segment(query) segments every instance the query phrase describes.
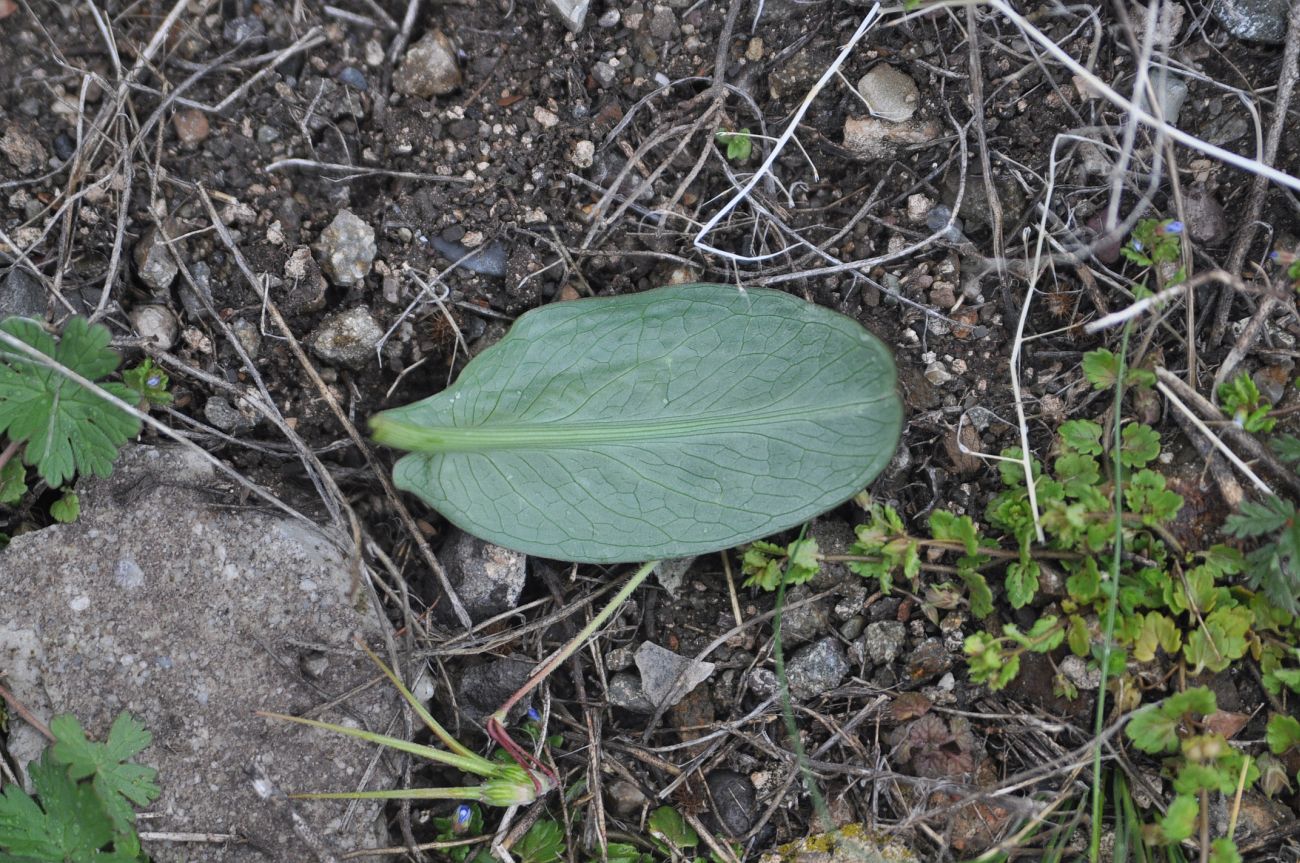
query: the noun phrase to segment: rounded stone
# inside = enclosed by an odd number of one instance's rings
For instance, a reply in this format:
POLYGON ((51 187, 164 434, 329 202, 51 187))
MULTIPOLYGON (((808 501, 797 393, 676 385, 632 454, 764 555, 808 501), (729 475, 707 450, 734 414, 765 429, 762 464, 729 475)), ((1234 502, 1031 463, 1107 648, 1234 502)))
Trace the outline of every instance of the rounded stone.
POLYGON ((374 228, 348 210, 342 210, 320 235, 319 246, 322 256, 322 266, 336 285, 349 286, 361 282, 370 271, 377 252, 374 228))
POLYGON ((456 57, 456 50, 450 39, 440 31, 435 30, 427 34, 408 50, 393 78, 394 87, 403 94, 425 99, 452 92, 462 84, 462 77, 456 57))
POLYGON ((130 314, 131 323, 139 336, 147 341, 151 341, 154 347, 163 351, 168 351, 174 346, 178 333, 178 323, 172 312, 165 306, 149 304, 135 307, 130 314))
POLYGON ((859 80, 857 87, 859 93, 867 103, 873 115, 888 121, 898 123, 911 119, 919 105, 920 95, 916 84, 908 75, 887 64, 879 64, 859 80))

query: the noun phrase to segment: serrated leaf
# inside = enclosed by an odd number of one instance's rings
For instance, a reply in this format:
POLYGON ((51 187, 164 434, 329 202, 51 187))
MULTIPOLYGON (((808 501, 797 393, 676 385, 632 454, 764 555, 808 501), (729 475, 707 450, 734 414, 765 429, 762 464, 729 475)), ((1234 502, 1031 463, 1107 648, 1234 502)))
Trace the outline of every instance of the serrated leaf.
POLYGON ((57 500, 50 505, 50 515, 57 522, 66 524, 76 521, 80 512, 79 497, 75 492, 67 491, 57 500))
MULTIPOLYGON (((109 475, 119 447, 140 432, 138 419, 103 400, 86 388, 6 347, 0 350, 0 429, 13 441, 24 442, 23 457, 52 488, 62 486, 76 474, 109 475)), ((0 328, 93 382, 115 370, 121 358, 109 348, 110 334, 104 326, 88 324, 83 318, 71 318, 58 342, 36 322, 25 318, 9 318, 0 324, 0 328)), ((132 392, 122 384, 104 383, 99 385, 113 395, 130 400, 132 392)))
POLYGON ((1295 507, 1289 502, 1275 496, 1269 496, 1263 502, 1243 501, 1239 508, 1239 512, 1228 517, 1223 526, 1224 532, 1240 538, 1248 538, 1276 531, 1294 520, 1296 515, 1295 507))
POLYGON ((132 805, 145 806, 158 797, 160 790, 154 782, 156 769, 129 762, 150 744, 153 736, 136 720, 124 711, 116 718, 104 743, 89 741, 76 717, 65 714, 54 717, 48 726, 56 739, 49 749, 52 758, 68 767, 69 775, 75 779, 93 777, 93 787, 118 832, 133 832, 134 816, 132 805))
POLYGON ((1242 858, 1234 842, 1226 837, 1219 837, 1211 841, 1211 850, 1208 859, 1208 863, 1242 863, 1242 858))
POLYGON ((1266 738, 1270 751, 1276 755, 1280 755, 1292 748, 1300 745, 1300 722, 1290 715, 1274 714, 1269 718, 1266 729, 1266 738))
POLYGON ((521 317, 503 339, 470 362, 454 385, 436 396, 371 418, 376 441, 411 451, 395 465, 394 479, 461 528, 493 543, 539 556, 584 562, 619 562, 694 555, 728 548, 795 526, 857 494, 885 467, 897 446, 903 417, 888 348, 853 320, 780 292, 689 284, 624 296, 546 305, 521 317))
POLYGON ((1166 814, 1156 820, 1164 844, 1172 844, 1181 842, 1191 837, 1195 832, 1199 807, 1197 800, 1193 797, 1186 795, 1178 795, 1170 805, 1166 814))
POLYGON ((993 599, 991 590, 983 574, 975 570, 963 571, 959 569, 958 575, 966 586, 969 596, 970 605, 972 614, 978 619, 982 619, 990 615, 993 611, 993 599))
POLYGON ((1135 468, 1145 467, 1148 463, 1158 457, 1160 450, 1159 434, 1149 426, 1139 423, 1127 423, 1122 430, 1121 461, 1126 467, 1135 468))
POLYGON ((89 784, 74 782, 62 765, 56 763, 47 749, 40 760, 29 764, 28 771, 40 805, 15 785, 8 785, 0 796, 0 852, 1 860, 52 862, 57 861, 121 860, 120 856, 97 853, 114 839, 112 824, 89 784))
POLYGON ((1008 600, 1013 608, 1022 608, 1032 601, 1037 592, 1039 581, 1039 565, 1033 561, 1025 563, 1017 561, 1010 564, 1007 568, 1005 580, 1005 586, 1008 600))
POLYGON ((1155 706, 1148 706, 1132 714, 1125 728, 1125 733, 1137 748, 1145 752, 1153 754, 1176 751, 1179 742, 1177 732, 1179 719, 1175 716, 1169 716, 1155 706))
POLYGON ((1075 452, 1086 455, 1099 455, 1104 451, 1100 441, 1103 430, 1101 424, 1088 420, 1070 420, 1061 424, 1058 431, 1062 444, 1067 448, 1075 452))
POLYGON ((1106 349, 1098 349, 1084 354, 1082 361, 1082 368, 1086 379, 1092 384, 1095 389, 1103 390, 1113 388, 1117 380, 1119 371, 1119 361, 1114 353, 1106 349))
POLYGON ((1292 434, 1280 434, 1269 440, 1268 445, 1279 458, 1288 463, 1293 464, 1300 463, 1300 438, 1292 434))

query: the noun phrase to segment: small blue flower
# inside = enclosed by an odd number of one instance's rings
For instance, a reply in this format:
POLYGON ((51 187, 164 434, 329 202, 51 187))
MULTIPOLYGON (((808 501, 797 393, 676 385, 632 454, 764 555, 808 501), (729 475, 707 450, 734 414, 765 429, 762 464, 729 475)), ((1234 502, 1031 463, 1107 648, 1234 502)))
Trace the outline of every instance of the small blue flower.
POLYGON ((146 385, 151 388, 155 388, 161 385, 161 376, 156 374, 149 376, 146 380, 146 385))
POLYGON ((1163 234, 1170 234, 1177 235, 1182 233, 1184 229, 1182 221, 1172 220, 1163 225, 1161 232, 1163 234))
POLYGON ((538 711, 534 708, 529 708, 527 712, 527 717, 532 721, 536 722, 540 722, 541 717, 538 711))
POLYGON ((1144 249, 1144 245, 1141 241, 1137 239, 1132 239, 1132 245, 1136 251, 1141 251, 1144 249))
POLYGON ((453 825, 453 831, 458 833, 463 832, 469 828, 472 817, 472 808, 468 805, 462 804, 455 809, 453 825))

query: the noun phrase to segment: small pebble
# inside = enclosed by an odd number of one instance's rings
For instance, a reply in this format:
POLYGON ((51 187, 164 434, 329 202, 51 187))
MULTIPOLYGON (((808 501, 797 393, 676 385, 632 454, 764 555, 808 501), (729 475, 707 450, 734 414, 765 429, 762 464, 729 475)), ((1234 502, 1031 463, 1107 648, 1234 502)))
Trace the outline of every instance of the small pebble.
POLYGON ((177 320, 170 310, 164 306, 151 304, 135 307, 130 314, 130 320, 137 333, 141 338, 151 342, 157 350, 168 351, 175 345, 179 329, 177 320))
POLYGON ((435 30, 428 33, 408 50, 393 77, 393 86, 401 93, 419 98, 427 98, 452 92, 460 86, 463 80, 456 57, 456 50, 450 39, 440 31, 435 30))
POLYGON ((173 126, 181 143, 187 145, 193 145, 201 142, 208 137, 210 128, 206 113, 196 109, 184 109, 176 112, 173 116, 173 126))
POLYGON ((265 25, 260 18, 253 16, 246 16, 228 19, 223 26, 223 37, 228 44, 237 45, 252 39, 260 39, 265 37, 266 33, 265 25))
POLYGON ((616 78, 617 73, 615 69, 607 63, 602 61, 594 64, 591 71, 592 77, 601 88, 608 88, 613 84, 616 78))
POLYGON ((621 15, 619 9, 609 9, 598 18, 597 22, 598 26, 603 29, 612 29, 618 26, 621 19, 621 15))
POLYGON ((167 247, 158 236, 156 228, 150 228, 135 245, 133 255, 141 281, 156 292, 162 292, 167 290, 178 273, 179 269, 167 247))
POLYGON ((859 80, 857 87, 859 93, 867 103, 873 115, 882 119, 896 123, 908 120, 915 114, 920 100, 920 95, 916 84, 907 74, 883 62, 874 67, 859 80))
POLYGON ((53 149, 56 157, 65 162, 72 158, 76 151, 75 140, 66 132, 61 131, 55 137, 53 141, 53 149))
POLYGON ((541 105, 535 106, 532 114, 533 118, 545 129, 549 129, 555 127, 559 122, 559 118, 556 114, 541 105))
POLYGON ((339 72, 337 76, 338 80, 348 86, 360 91, 364 92, 368 90, 368 83, 366 77, 360 70, 353 66, 345 66, 339 72))
POLYGON ((348 210, 342 210, 321 233, 319 246, 322 256, 322 267, 336 285, 348 286, 362 282, 371 269, 377 251, 374 228, 348 210))
POLYGON ((333 365, 358 369, 375 359, 375 348, 385 334, 365 307, 357 307, 328 318, 308 337, 309 348, 322 360, 333 365))
POLYGON ((594 161, 595 147, 592 141, 584 140, 580 140, 573 145, 570 154, 570 160, 577 168, 584 169, 591 167, 594 161))

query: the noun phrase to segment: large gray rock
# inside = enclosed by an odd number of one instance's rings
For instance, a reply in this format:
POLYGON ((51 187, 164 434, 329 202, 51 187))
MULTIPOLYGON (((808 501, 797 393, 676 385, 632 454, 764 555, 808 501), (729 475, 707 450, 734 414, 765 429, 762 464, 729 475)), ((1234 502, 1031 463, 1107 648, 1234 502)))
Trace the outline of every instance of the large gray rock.
MULTIPOLYGON (((205 461, 185 450, 138 447, 124 451, 110 479, 79 483, 83 509, 79 521, 18 536, 0 554, 0 664, 15 695, 46 722, 57 713, 74 713, 92 735, 102 738, 119 711, 128 710, 153 733, 153 743, 137 760, 158 768, 162 792, 140 829, 155 832, 238 834, 247 843, 146 843, 155 861, 315 861, 321 859, 301 837, 305 832, 336 857, 348 850, 387 843, 376 834, 377 802, 263 800, 254 790, 254 780, 263 776, 282 792, 392 787, 394 780, 388 760, 373 763, 377 747, 353 739, 254 716, 256 710, 301 714, 337 699, 315 717, 387 733, 400 705, 392 687, 368 685, 377 671, 351 647, 356 632, 377 645, 381 623, 375 614, 360 615, 350 598, 352 566, 327 535, 314 527, 273 512, 235 505, 205 461)), ((23 766, 36 756, 44 743, 30 727, 11 717, 10 749, 23 766)))
POLYGON ((1214 0, 1210 5, 1210 12, 1228 32, 1237 38, 1268 43, 1281 43, 1286 36, 1289 0, 1214 0))

